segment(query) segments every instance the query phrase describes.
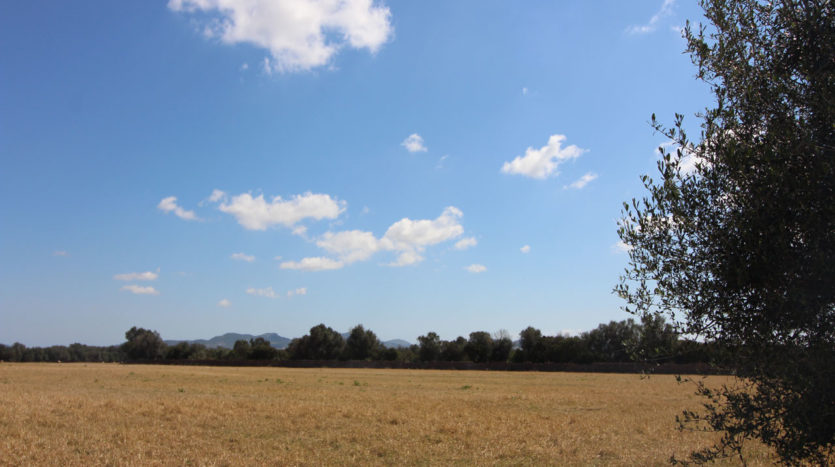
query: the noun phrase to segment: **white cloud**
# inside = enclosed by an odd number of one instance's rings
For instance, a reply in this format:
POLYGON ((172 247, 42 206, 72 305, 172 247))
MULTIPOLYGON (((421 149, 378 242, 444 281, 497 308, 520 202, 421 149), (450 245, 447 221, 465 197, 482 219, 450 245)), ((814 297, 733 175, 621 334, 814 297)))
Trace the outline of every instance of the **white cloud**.
POLYGON ((231 257, 229 258, 241 261, 250 262, 250 263, 255 261, 255 257, 252 255, 248 255, 244 253, 235 253, 229 256, 231 257))
POLYGON ((408 250, 419 249, 458 237, 463 233, 463 227, 459 221, 463 214, 459 209, 451 206, 444 209, 439 217, 433 220, 412 220, 408 218, 404 218, 390 226, 382 239, 388 249, 397 250, 408 250))
POLYGON ((268 50, 272 59, 265 57, 268 71, 290 72, 308 70, 328 64, 334 55, 342 48, 366 49, 374 53, 391 37, 393 30, 390 20, 391 14, 387 7, 377 5, 371 0, 204 0, 169 0, 168 7, 174 11, 192 13, 199 19, 205 18, 204 34, 228 44, 246 43, 268 50))
POLYGON ((455 249, 460 250, 464 250, 477 245, 477 239, 473 237, 470 237, 459 240, 455 245, 455 249))
POLYGON ((527 254, 531 251, 531 247, 529 245, 525 245, 520 248, 520 252, 524 253, 522 254, 527 254))
MULTIPOLYGON (((381 238, 376 238, 372 232, 356 230, 325 233, 316 240, 316 245, 337 258, 319 257, 303 258, 300 262, 288 261, 281 264, 280 268, 313 271, 338 269, 354 262, 366 260, 379 251, 391 251, 399 253, 397 260, 388 264, 392 266, 404 266, 418 263, 424 259, 421 254, 427 247, 456 238, 462 234, 464 229, 459 220, 463 215, 461 211, 454 207, 447 207, 438 218, 431 220, 427 219, 415 220, 404 218, 392 224, 381 238)), ((466 246, 473 246, 476 239, 465 239, 466 246)))
POLYGON ((634 247, 626 243, 622 240, 619 240, 619 241, 612 245, 612 250, 618 253, 627 252, 631 251, 634 247))
POLYGON ((424 144, 423 138, 417 133, 413 133, 406 138, 401 144, 403 146, 411 153, 420 152, 426 152, 427 150, 424 144))
POLYGON ((223 201, 217 208, 221 211, 233 215, 244 228, 251 230, 264 230, 269 227, 278 224, 288 227, 293 227, 296 223, 308 218, 317 220, 337 218, 346 208, 346 203, 333 198, 326 194, 316 194, 308 192, 301 195, 294 195, 290 200, 285 200, 278 196, 273 197, 271 201, 265 201, 263 194, 255 197, 248 193, 244 193, 223 201))
POLYGON ((248 70, 249 66, 247 62, 245 62, 241 65, 240 69, 241 71, 245 71, 248 70))
POLYGON ((440 157, 437 163, 435 168, 437 169, 441 169, 444 168, 444 163, 446 159, 448 159, 449 156, 448 155, 444 155, 440 157))
POLYGON ((231 306, 231 301, 230 301, 227 299, 221 299, 217 304, 218 307, 222 307, 226 308, 230 306, 231 306))
POLYGON ((524 156, 518 156, 510 162, 505 162, 500 172, 508 174, 516 174, 538 179, 544 179, 553 175, 558 175, 558 166, 565 161, 577 158, 587 151, 574 145, 563 148, 561 146, 566 137, 562 135, 555 134, 550 137, 546 146, 536 149, 528 146, 524 156))
POLYGON ((218 189, 214 189, 208 199, 209 202, 217 202, 221 200, 226 198, 227 196, 226 192, 223 191, 218 189))
POLYGON ((346 264, 367 259, 380 249, 380 243, 371 232, 367 232, 355 230, 334 233, 328 232, 321 236, 316 242, 317 246, 329 252, 338 256, 342 262, 346 264))
POLYGON ((387 264, 388 266, 399 267, 408 266, 416 264, 420 262, 424 259, 421 255, 413 251, 407 251, 398 255, 396 261, 387 264))
POLYGON ((565 186, 564 185, 564 189, 581 189, 585 187, 589 183, 594 180, 598 178, 598 175, 590 172, 584 175, 580 178, 569 185, 565 186))
POLYGON ((186 210, 176 204, 177 197, 173 196, 165 198, 161 200, 157 207, 161 210, 167 213, 172 212, 177 216, 183 219, 188 220, 198 220, 196 214, 192 211, 186 210))
POLYGON ((120 290, 130 291, 135 294, 146 295, 159 295, 159 293, 154 287, 150 286, 142 286, 136 285, 130 284, 132 285, 127 285, 123 286, 120 290))
POLYGON ((707 165, 710 163, 705 159, 700 157, 692 147, 685 147, 679 146, 675 141, 667 141, 660 144, 656 150, 655 155, 660 156, 663 154, 670 153, 673 160, 679 159, 679 169, 681 174, 686 176, 695 173, 697 169, 697 164, 707 165))
POLYGON ((158 272, 147 271, 145 272, 137 272, 117 274, 112 277, 116 280, 129 281, 152 281, 158 279, 158 272))
POLYGON ((297 262, 295 261, 287 261, 280 264, 281 269, 299 270, 308 271, 315 271, 334 270, 342 268, 345 264, 343 262, 324 257, 307 257, 297 262))
POLYGON ((481 273, 486 271, 487 270, 486 266, 479 264, 471 264, 465 268, 468 272, 478 274, 476 273, 481 273))
POLYGON ((307 294, 307 290, 305 287, 301 287, 294 290, 291 290, 287 291, 287 297, 291 297, 295 295, 305 295, 307 294))
POLYGON ((64 257, 65 257, 69 256, 68 252, 63 250, 57 250, 53 252, 53 256, 64 257))
POLYGON ((268 298, 276 298, 277 296, 272 287, 268 287, 260 289, 250 287, 246 291, 247 294, 258 296, 262 296, 268 298))
POLYGON ((655 31, 660 20, 668 16, 672 15, 674 5, 676 0, 664 0, 660 9, 652 16, 647 24, 643 25, 634 25, 627 28, 627 32, 631 34, 646 34, 655 31))

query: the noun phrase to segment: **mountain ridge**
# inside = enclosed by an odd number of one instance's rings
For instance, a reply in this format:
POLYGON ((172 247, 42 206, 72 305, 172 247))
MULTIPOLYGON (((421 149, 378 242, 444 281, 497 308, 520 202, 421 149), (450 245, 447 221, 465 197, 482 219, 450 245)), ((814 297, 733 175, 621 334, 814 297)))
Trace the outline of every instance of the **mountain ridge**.
MULTIPOLYGON (((209 339, 196 339, 192 340, 184 339, 175 339, 163 340, 167 345, 172 346, 184 342, 191 344, 202 344, 209 348, 213 348, 222 347, 232 349, 236 340, 249 340, 258 338, 262 338, 268 341, 273 348, 280 349, 285 349, 293 339, 274 333, 265 333, 258 335, 243 333, 228 332, 221 335, 215 336, 209 339)), ((402 339, 393 339, 381 342, 386 348, 400 348, 412 345, 410 342, 402 339)), ((342 333, 343 337, 346 338, 350 333, 342 333)))

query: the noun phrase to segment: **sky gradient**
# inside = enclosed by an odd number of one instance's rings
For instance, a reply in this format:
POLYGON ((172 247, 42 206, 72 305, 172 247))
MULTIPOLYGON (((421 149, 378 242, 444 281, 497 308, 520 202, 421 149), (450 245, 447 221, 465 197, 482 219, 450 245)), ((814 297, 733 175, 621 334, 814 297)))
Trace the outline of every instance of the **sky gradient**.
POLYGON ((698 23, 702 15, 694 1, 668 0, 577 2, 420 1, 174 0, 167 2, 82 2, 3 2, 0 6, 0 229, 0 343, 108 345, 122 342, 125 331, 134 325, 157 330, 165 339, 197 339, 228 332, 301 336, 320 321, 343 332, 359 322, 383 339, 402 338, 411 341, 431 330, 448 340, 477 330, 518 332, 531 324, 547 334, 588 330, 603 322, 629 318, 611 291, 627 262, 616 233, 622 202, 644 194, 638 176, 654 173, 658 146, 666 142, 647 123, 654 112, 663 123, 682 113, 692 133, 699 131, 695 113, 712 103, 707 86, 697 81, 680 32, 687 19, 698 23))

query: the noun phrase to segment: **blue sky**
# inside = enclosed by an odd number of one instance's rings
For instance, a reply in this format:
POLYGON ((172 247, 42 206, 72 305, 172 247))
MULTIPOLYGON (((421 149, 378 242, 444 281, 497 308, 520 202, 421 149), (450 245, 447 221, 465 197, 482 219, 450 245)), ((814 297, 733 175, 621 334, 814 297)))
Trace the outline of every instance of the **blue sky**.
POLYGON ((0 233, 0 342, 31 345, 119 343, 132 325, 158 330, 164 338, 203 338, 229 331, 300 336, 320 321, 343 332, 360 322, 384 339, 416 337, 434 330, 447 340, 476 330, 517 332, 531 324, 548 334, 591 329, 600 323, 628 318, 611 292, 628 258, 617 246, 616 225, 622 202, 644 194, 638 176, 654 172, 658 145, 666 141, 647 124, 652 113, 669 123, 677 111, 698 131, 695 113, 710 104, 709 89, 697 80, 678 28, 702 17, 695 1, 671 0, 576 2, 421 1, 175 0, 168 2, 3 2, 0 6, 0 233))

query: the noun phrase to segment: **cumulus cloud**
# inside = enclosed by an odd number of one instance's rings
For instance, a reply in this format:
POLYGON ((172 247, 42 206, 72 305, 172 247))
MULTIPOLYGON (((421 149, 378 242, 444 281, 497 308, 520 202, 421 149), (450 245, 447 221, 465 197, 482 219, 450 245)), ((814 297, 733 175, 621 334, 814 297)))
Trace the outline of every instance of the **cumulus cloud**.
POLYGON ((478 242, 476 238, 472 237, 468 237, 462 239, 455 243, 455 249, 460 250, 464 250, 476 246, 478 242))
POLYGON ((341 261, 347 264, 368 259, 373 254, 380 249, 380 243, 371 232, 355 230, 334 233, 328 232, 321 236, 316 242, 317 246, 339 257, 341 261))
POLYGON ((287 261, 280 264, 281 269, 299 270, 306 271, 315 271, 334 270, 342 268, 344 266, 343 262, 334 260, 326 257, 306 257, 299 261, 287 261))
POLYGON ((230 301, 227 299, 221 299, 217 304, 218 307, 222 307, 226 308, 230 306, 231 306, 231 301, 230 301))
POLYGON ((486 266, 479 264, 471 264, 465 268, 468 272, 476 274, 484 272, 487 270, 486 266))
POLYGON ((269 71, 288 72, 308 70, 328 64, 334 55, 342 48, 367 49, 374 54, 391 37, 393 30, 390 20, 391 14, 389 9, 370 0, 319 1, 315 0, 169 0, 168 7, 173 11, 190 13, 203 22, 203 31, 206 36, 218 39, 227 44, 247 43, 269 51, 271 58, 265 57, 269 71))
POLYGON ((557 170, 560 164, 568 160, 575 159, 587 151, 574 145, 562 148, 562 144, 567 136, 555 134, 550 137, 546 145, 538 149, 528 146, 524 156, 518 156, 510 162, 504 162, 501 172, 508 174, 515 174, 538 179, 542 179, 560 174, 557 170))
POLYGON ((569 185, 565 186, 564 185, 564 189, 581 189, 585 187, 589 183, 594 180, 598 178, 597 174, 589 172, 584 175, 580 178, 569 185))
POLYGON ((304 286, 300 288, 296 288, 295 290, 291 290, 287 291, 287 297, 291 297, 295 295, 305 295, 307 294, 307 290, 304 286))
MULTIPOLYGON (((382 237, 378 238, 371 232, 356 230, 325 233, 316 240, 316 245, 337 259, 325 257, 310 257, 297 261, 288 261, 281 263, 280 268, 313 271, 338 269, 354 262, 366 260, 379 251, 392 251, 398 254, 397 259, 387 265, 394 266, 404 266, 416 264, 424 259, 421 253, 428 247, 442 242, 452 240, 462 235, 464 229, 460 222, 463 213, 457 208, 449 206, 435 219, 425 219, 415 220, 404 218, 392 224, 382 237)), ((474 245, 476 240, 472 238, 459 245, 461 249, 474 245)))
POLYGON ((216 201, 223 200, 217 208, 221 211, 234 216, 240 225, 249 230, 265 230, 272 225, 280 225, 293 228, 296 223, 306 219, 336 219, 346 208, 347 203, 333 198, 326 194, 317 194, 308 192, 300 195, 294 195, 291 199, 285 200, 278 195, 267 201, 262 194, 254 198, 250 193, 245 193, 229 198, 225 196, 215 197, 216 189, 212 196, 216 201))
POLYGON ((268 298, 276 298, 277 296, 272 287, 269 287, 258 289, 250 287, 250 288, 246 289, 246 293, 251 295, 260 296, 268 298))
POLYGON ((165 213, 173 212, 177 216, 185 220, 199 220, 193 211, 186 210, 176 204, 177 197, 173 196, 169 196, 161 200, 157 207, 165 213))
POLYGON ((254 262, 256 258, 252 255, 248 255, 244 253, 235 253, 230 256, 231 259, 248 262, 254 262))
POLYGON ((524 254, 526 254, 530 252, 531 251, 531 247, 529 245, 525 245, 520 248, 520 252, 521 252, 524 254))
POLYGON ((646 34, 655 31, 660 21, 666 17, 672 15, 674 5, 676 0, 664 0, 660 8, 650 19, 645 25, 633 25, 626 29, 629 34, 646 34))
POLYGON ((128 291, 134 294, 147 295, 159 295, 159 293, 154 287, 150 286, 141 286, 132 284, 123 286, 120 290, 128 291))
POLYGON ((116 280, 129 281, 152 281, 158 279, 158 272, 147 271, 145 272, 136 272, 117 274, 112 277, 116 280))
POLYGON ((382 240, 386 244, 387 249, 400 250, 410 250, 419 249, 458 237, 463 233, 463 226, 459 223, 463 213, 457 208, 451 206, 444 209, 439 217, 433 220, 412 220, 408 218, 404 218, 391 225, 386 232, 382 240))
POLYGON ((406 138, 401 144, 403 146, 411 153, 422 152, 426 152, 427 148, 425 147, 423 138, 417 133, 413 133, 406 138))

